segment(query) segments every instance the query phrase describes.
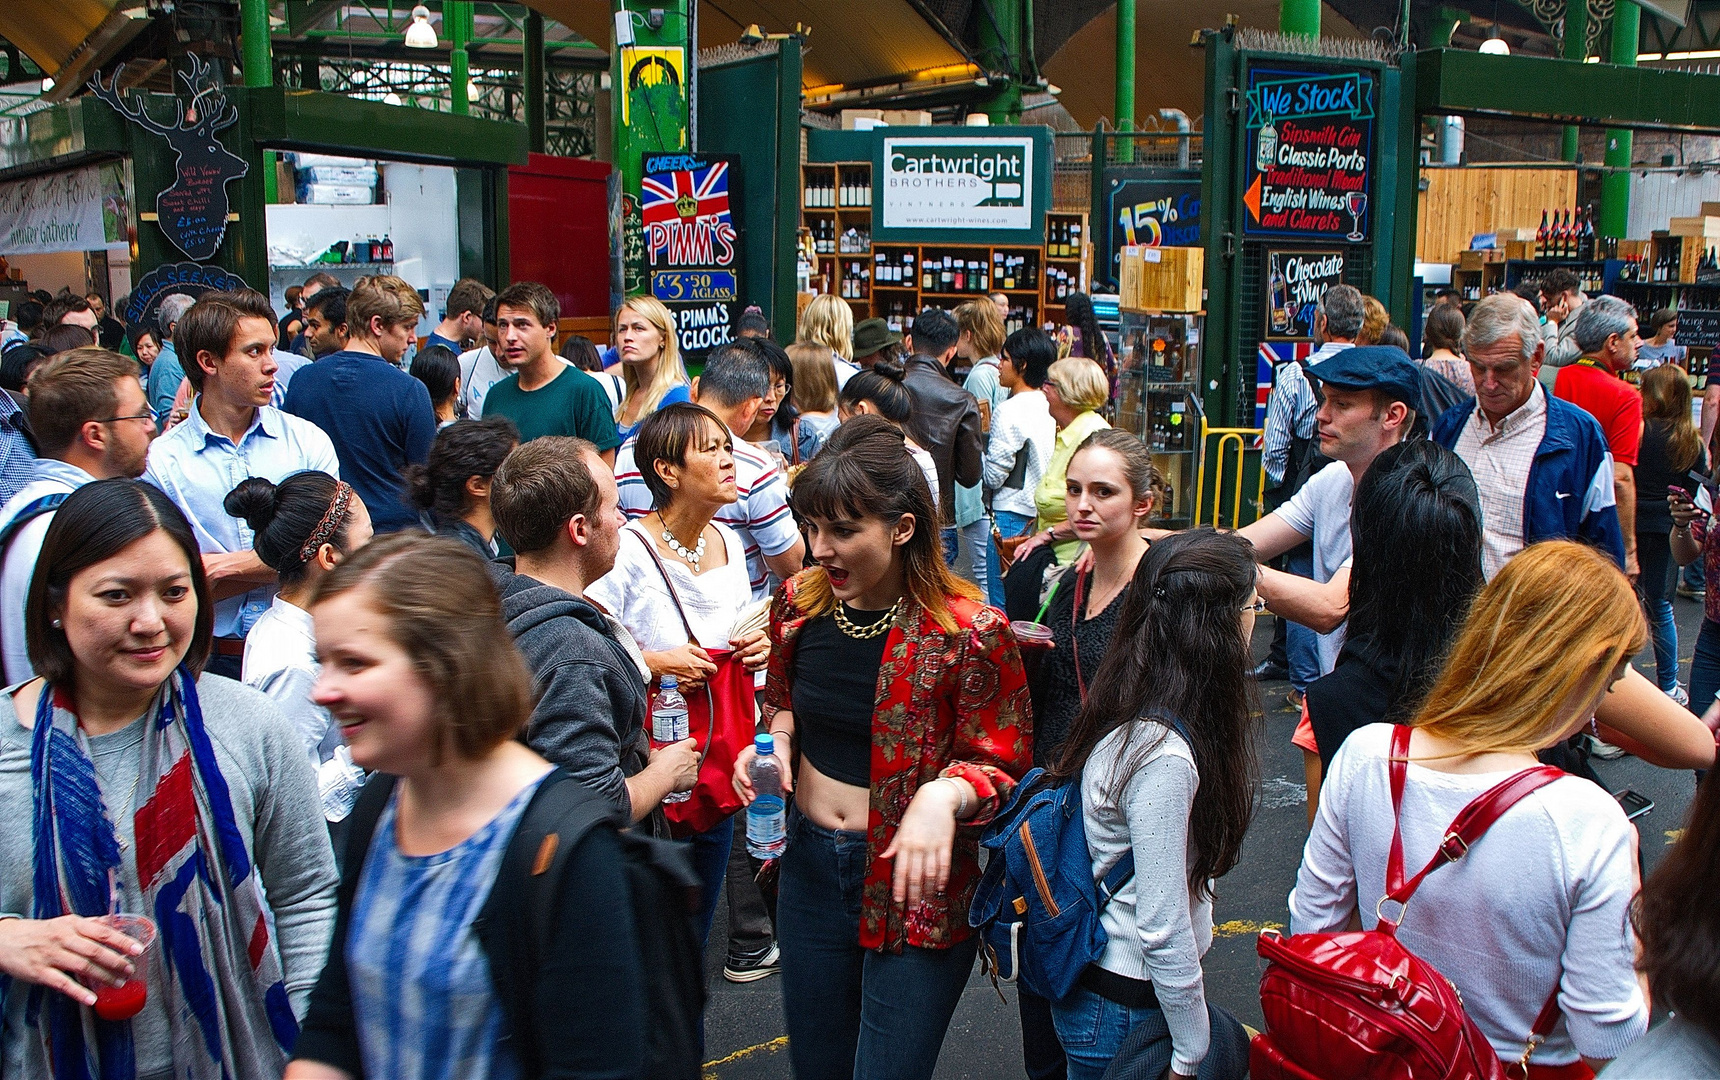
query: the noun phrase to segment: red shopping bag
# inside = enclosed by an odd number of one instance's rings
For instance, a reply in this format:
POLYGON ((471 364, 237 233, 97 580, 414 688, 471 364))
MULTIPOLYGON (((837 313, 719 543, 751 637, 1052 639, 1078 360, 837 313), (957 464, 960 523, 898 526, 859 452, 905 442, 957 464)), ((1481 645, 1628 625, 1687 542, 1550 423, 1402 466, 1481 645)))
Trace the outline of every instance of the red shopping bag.
POLYGON ((742 749, 752 743, 755 732, 754 678, 732 651, 709 651, 709 655, 718 668, 701 689, 686 693, 690 736, 696 740, 701 756, 698 779, 687 800, 663 805, 673 836, 680 839, 711 829, 735 814, 743 803, 732 782, 735 762, 742 749))

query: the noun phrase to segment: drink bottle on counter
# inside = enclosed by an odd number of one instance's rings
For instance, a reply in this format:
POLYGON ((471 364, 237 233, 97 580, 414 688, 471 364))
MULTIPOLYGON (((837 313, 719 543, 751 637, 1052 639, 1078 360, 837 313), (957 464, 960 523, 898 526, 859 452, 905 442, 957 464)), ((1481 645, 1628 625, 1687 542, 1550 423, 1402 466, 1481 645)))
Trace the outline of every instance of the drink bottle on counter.
MULTIPOLYGON (((667 745, 687 739, 690 735, 687 703, 679 691, 676 677, 664 676, 661 680, 659 692, 653 700, 651 711, 651 738, 658 746, 667 745)), ((690 797, 690 792, 672 792, 663 799, 665 803, 684 802, 690 797)))
POLYGON ((748 775, 755 793, 754 801, 746 808, 746 844, 749 855, 761 861, 779 857, 786 847, 785 809, 779 764, 774 756, 774 737, 766 732, 755 736, 754 747, 757 755, 748 767, 748 775))

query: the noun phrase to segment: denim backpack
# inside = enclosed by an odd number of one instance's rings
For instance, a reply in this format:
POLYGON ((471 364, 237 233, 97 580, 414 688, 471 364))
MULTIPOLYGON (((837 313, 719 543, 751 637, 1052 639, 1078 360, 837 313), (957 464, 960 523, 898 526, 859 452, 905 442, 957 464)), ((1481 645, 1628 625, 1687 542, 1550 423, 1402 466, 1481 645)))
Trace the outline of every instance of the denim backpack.
MULTIPOLYGON (((995 979, 1016 982, 1052 1002, 1064 999, 1076 986, 1083 971, 1103 955, 1108 939, 1099 919, 1104 906, 1134 874, 1133 851, 1126 852, 1100 883, 1096 883, 1084 825, 1080 776, 1058 784, 1037 767, 1022 779, 1011 799, 985 829, 980 840, 990 857, 969 910, 969 924, 981 931, 984 968, 995 979)), ((1189 741, 1184 724, 1165 713, 1145 717, 1161 722, 1189 741)))

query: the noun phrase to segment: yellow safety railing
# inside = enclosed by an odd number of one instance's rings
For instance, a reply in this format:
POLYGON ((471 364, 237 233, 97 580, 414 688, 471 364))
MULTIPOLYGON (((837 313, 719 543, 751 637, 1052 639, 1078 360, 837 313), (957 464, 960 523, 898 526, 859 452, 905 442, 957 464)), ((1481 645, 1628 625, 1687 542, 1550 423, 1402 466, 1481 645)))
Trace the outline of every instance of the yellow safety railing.
MULTIPOLYGON (((1217 524, 1225 486, 1227 453, 1234 452, 1233 505, 1236 509, 1236 526, 1242 526, 1243 490, 1247 454, 1251 443, 1263 434, 1263 428, 1209 427, 1203 417, 1201 423, 1201 443, 1203 456, 1209 451, 1208 436, 1218 435, 1217 445, 1209 450, 1214 455, 1213 476, 1213 501, 1210 515, 1202 514, 1207 508, 1205 501, 1205 461, 1197 463, 1195 503, 1193 513, 1193 525, 1198 526, 1203 523, 1203 515, 1208 523, 1217 524)), ((1257 508, 1263 501, 1266 475, 1261 468, 1255 504, 1257 508)))

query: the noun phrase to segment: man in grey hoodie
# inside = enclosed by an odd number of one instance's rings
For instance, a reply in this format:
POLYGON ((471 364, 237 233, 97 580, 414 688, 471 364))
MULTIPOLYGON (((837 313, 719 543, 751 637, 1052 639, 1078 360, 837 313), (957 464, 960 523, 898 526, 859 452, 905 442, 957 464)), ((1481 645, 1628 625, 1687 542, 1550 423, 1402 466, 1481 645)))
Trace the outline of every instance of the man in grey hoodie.
POLYGON ((491 564, 510 632, 533 670, 540 696, 528 725, 527 742, 534 749, 610 799, 632 822, 652 817, 652 832, 664 831, 659 806, 669 792, 690 790, 697 778, 699 760, 694 739, 653 750, 644 727, 648 710, 647 672, 642 655, 621 624, 583 597, 585 587, 612 569, 624 520, 613 475, 590 442, 570 437, 544 437, 518 446, 494 473, 490 505, 499 531, 516 553, 512 569, 504 561, 491 564))

